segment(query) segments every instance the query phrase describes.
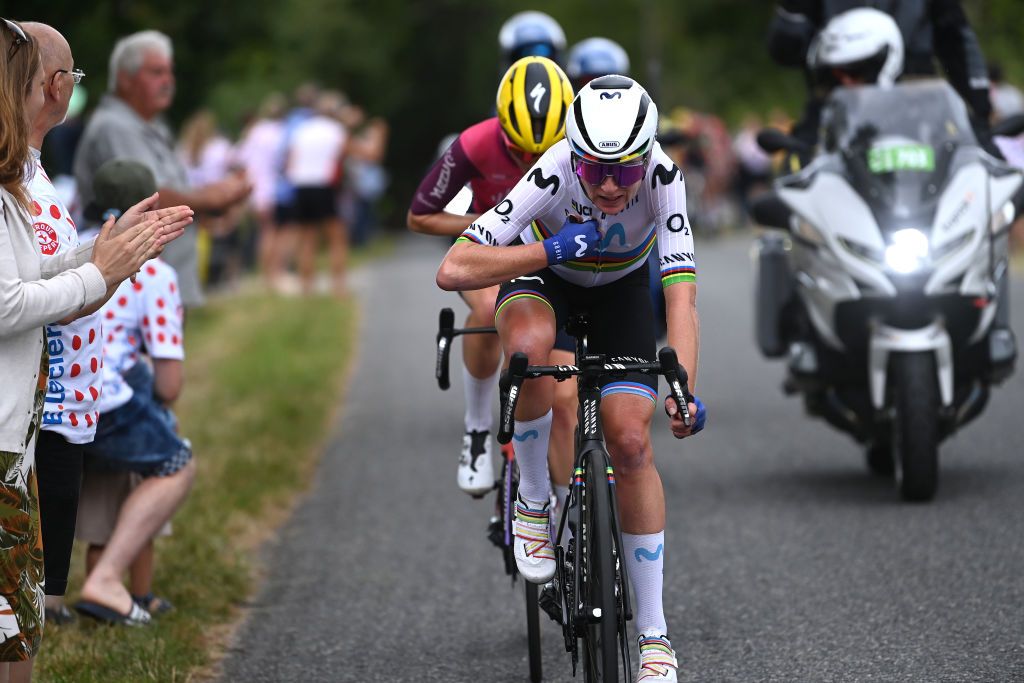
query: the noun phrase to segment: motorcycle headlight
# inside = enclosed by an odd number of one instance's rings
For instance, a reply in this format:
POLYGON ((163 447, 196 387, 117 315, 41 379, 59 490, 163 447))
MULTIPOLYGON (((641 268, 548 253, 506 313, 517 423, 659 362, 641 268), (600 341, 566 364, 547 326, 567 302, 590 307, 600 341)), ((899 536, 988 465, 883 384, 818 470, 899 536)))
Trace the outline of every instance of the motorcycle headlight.
POLYGON ((997 235, 1010 228, 1016 217, 1016 211, 1012 201, 1007 201, 1002 208, 993 214, 990 221, 990 230, 993 235, 997 235))
POLYGON ((824 244, 824 239, 820 232, 809 222, 801 218, 797 218, 793 227, 792 232, 794 236, 802 241, 816 246, 820 246, 824 244))
POLYGON ((890 244, 885 251, 885 261, 888 267, 897 273, 906 274, 917 271, 926 263, 929 252, 929 241, 927 236, 919 230, 913 229, 903 229, 893 233, 890 244))

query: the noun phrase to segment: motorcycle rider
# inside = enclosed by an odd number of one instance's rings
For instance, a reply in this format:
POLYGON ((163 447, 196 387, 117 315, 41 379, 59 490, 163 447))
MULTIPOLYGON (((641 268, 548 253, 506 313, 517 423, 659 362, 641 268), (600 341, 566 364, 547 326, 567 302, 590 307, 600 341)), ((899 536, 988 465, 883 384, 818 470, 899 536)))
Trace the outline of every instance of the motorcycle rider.
MULTIPOLYGON (((807 55, 807 69, 824 104, 826 95, 835 88, 872 84, 882 87, 891 87, 900 75, 903 67, 904 46, 901 32, 892 17, 876 9, 856 8, 835 16, 813 40, 807 55)), ((817 362, 810 362, 814 348, 806 341, 810 327, 801 308, 786 304, 795 294, 794 274, 788 271, 788 265, 785 271, 761 278, 761 288, 771 287, 770 283, 785 283, 777 286, 782 292, 759 291, 759 311, 770 316, 777 310, 779 318, 789 317, 785 320, 771 319, 777 329, 789 329, 793 338, 788 350, 791 371, 815 366, 817 362), (772 306, 768 301, 779 301, 780 305, 772 306)), ((765 271, 779 269, 783 262, 775 258, 782 246, 782 238, 776 235, 765 235, 760 242, 760 268, 765 271)), ((763 344, 762 349, 767 355, 778 355, 782 350, 769 352, 763 344)), ((828 118, 827 111, 818 113, 818 118, 828 118)))
MULTIPOLYGON (((934 58, 938 59, 949 82, 969 106, 975 130, 983 144, 988 145, 988 124, 991 113, 987 67, 976 36, 969 23, 959 0, 875 0, 871 5, 894 19, 901 32, 906 51, 903 75, 911 77, 932 77, 936 74, 934 58)), ((824 98, 816 92, 808 68, 808 53, 819 30, 840 14, 866 4, 861 0, 781 0, 769 28, 768 52, 779 65, 804 68, 810 92, 802 119, 793 126, 792 135, 812 145, 816 141, 824 98)))

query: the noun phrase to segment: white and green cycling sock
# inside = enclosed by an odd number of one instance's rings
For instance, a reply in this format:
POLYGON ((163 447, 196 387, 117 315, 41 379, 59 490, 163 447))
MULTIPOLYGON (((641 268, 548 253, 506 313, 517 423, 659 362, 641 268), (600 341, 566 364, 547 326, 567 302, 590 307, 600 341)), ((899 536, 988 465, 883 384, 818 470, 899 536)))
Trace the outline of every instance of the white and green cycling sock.
POLYGON ((465 389, 465 428, 467 432, 474 431, 490 431, 493 419, 493 405, 497 392, 500 371, 496 371, 493 375, 485 378, 475 378, 464 365, 463 368, 463 381, 465 389))
POLYGON ((552 419, 552 412, 550 409, 545 415, 534 420, 524 422, 516 420, 514 428, 513 441, 515 454, 519 468, 519 494, 524 500, 543 505, 549 501, 549 480, 547 455, 552 419))
POLYGON ((664 530, 653 534, 636 534, 622 533, 628 577, 633 586, 636 598, 636 626, 638 634, 656 632, 661 635, 667 635, 667 626, 663 609, 664 530))

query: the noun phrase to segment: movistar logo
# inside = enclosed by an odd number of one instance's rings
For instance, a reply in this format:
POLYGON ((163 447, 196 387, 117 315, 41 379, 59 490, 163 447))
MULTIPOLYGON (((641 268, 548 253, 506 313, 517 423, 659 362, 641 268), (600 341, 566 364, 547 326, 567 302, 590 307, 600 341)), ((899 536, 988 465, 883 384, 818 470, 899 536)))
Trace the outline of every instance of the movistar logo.
POLYGON ((548 188, 549 186, 553 186, 551 192, 552 196, 556 195, 559 189, 560 183, 558 176, 554 175, 549 177, 545 177, 539 168, 535 168, 527 177, 527 180, 532 181, 539 188, 543 190, 548 188))
POLYGON ((542 83, 538 82, 531 91, 529 96, 534 99, 534 108, 537 113, 541 113, 541 100, 546 92, 546 90, 542 83))
POLYGON ((604 100, 605 99, 618 99, 622 96, 621 92, 602 92, 600 95, 600 99, 604 100))
POLYGON ((610 245, 613 237, 618 237, 619 246, 624 248, 627 244, 624 227, 623 227, 622 223, 616 223, 606 230, 604 240, 603 238, 602 246, 606 248, 610 245))
POLYGON ((635 551, 635 559, 639 562, 645 559, 651 561, 655 561, 659 559, 663 550, 663 544, 659 544, 656 550, 653 552, 644 548, 637 548, 635 551))
POLYGON ((653 190, 656 186, 656 182, 659 181, 664 185, 669 185, 675 178, 677 174, 681 180, 683 175, 677 165, 673 164, 670 170, 663 165, 659 164, 652 173, 651 186, 653 190))
POLYGON ((530 430, 522 434, 513 434, 515 440, 520 442, 524 442, 531 438, 539 439, 539 432, 536 430, 530 430))

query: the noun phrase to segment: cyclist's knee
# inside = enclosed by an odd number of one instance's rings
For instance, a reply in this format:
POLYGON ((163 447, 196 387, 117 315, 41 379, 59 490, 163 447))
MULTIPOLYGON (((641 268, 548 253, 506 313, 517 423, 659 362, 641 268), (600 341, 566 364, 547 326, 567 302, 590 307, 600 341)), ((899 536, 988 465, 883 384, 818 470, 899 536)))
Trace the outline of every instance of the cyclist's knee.
POLYGON ((615 467, 620 474, 627 476, 632 472, 654 466, 653 455, 648 436, 648 431, 643 425, 623 425, 624 428, 608 429, 606 424, 606 441, 609 451, 615 462, 615 467))

